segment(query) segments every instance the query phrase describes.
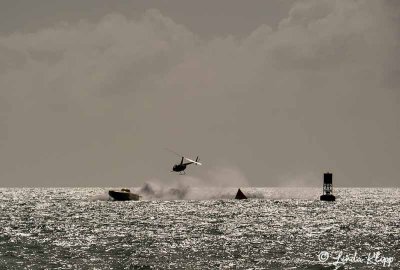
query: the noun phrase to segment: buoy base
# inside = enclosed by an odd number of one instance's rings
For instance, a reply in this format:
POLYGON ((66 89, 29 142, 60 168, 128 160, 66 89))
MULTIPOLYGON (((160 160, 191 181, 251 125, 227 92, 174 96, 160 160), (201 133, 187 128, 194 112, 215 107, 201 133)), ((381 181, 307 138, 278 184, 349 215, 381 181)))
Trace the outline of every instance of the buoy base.
POLYGON ((320 198, 321 201, 335 201, 335 196, 333 195, 321 195, 320 198))

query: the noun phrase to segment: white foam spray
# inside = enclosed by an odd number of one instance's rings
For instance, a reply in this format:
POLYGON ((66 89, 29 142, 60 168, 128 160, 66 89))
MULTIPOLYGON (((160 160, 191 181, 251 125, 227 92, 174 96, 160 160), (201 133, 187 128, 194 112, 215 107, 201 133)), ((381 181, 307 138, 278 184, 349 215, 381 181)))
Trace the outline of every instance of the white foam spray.
MULTIPOLYGON (((241 171, 232 167, 223 167, 221 168, 215 168, 208 171, 202 176, 197 177, 189 175, 177 175, 175 179, 169 182, 158 179, 150 179, 140 187, 131 188, 131 191, 142 196, 142 200, 208 200, 231 199, 235 197, 238 188, 240 188, 248 198, 269 199, 274 200, 297 199, 302 199, 311 200, 319 197, 319 188, 311 188, 317 178, 313 175, 307 175, 296 177, 288 175, 282 178, 282 185, 279 187, 257 188, 250 187, 249 182, 241 171)), ((105 201, 112 200, 107 193, 95 195, 92 199, 105 201)))
POLYGON ((153 179, 147 182, 141 187, 134 190, 144 197, 142 199, 150 200, 154 199, 167 200, 183 199, 190 200, 221 199, 230 199, 234 198, 238 188, 248 187, 249 185, 245 176, 237 169, 224 167, 210 170, 202 177, 197 177, 185 175, 179 176, 173 181, 169 183, 166 183, 156 179, 153 179))

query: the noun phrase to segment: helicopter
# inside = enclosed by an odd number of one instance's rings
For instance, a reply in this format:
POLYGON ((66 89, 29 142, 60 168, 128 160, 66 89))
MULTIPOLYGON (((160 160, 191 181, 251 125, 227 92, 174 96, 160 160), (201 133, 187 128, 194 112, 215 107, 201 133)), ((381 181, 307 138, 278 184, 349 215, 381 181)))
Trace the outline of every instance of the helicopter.
POLYGON ((173 151, 168 149, 168 150, 181 157, 181 159, 180 163, 174 165, 171 172, 179 172, 181 176, 182 175, 186 174, 185 171, 186 167, 191 164, 200 165, 202 165, 203 164, 199 162, 199 156, 196 157, 196 160, 193 160, 183 156, 173 151), (186 160, 189 162, 185 162, 184 164, 184 160, 186 160))
POLYGON ((186 174, 185 171, 186 167, 191 164, 202 165, 199 161, 199 157, 197 156, 196 160, 193 160, 182 156, 181 161, 179 164, 175 164, 173 167, 171 172, 180 172, 180 175, 185 174, 186 174), (186 160, 190 162, 183 163, 184 160, 186 160))

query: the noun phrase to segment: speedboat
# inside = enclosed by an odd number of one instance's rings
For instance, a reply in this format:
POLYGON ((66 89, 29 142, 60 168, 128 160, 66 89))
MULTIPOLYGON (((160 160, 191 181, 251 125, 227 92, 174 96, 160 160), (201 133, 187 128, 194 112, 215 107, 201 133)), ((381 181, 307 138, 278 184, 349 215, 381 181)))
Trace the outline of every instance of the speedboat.
POLYGON ((129 189, 124 189, 126 188, 119 190, 109 190, 108 194, 111 197, 116 201, 127 201, 129 200, 138 201, 140 198, 139 194, 131 193, 129 189))

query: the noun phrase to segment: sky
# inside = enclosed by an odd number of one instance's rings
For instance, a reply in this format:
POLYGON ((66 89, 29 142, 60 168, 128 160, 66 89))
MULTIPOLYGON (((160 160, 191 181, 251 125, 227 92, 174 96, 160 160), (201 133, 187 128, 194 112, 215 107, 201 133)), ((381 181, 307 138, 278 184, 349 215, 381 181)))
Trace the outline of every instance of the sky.
POLYGON ((333 172, 335 186, 354 187, 400 187, 400 2, 393 0, 322 0, 240 1, 234 0, 172 1, 40 0, 34 1, 2 0, 0 4, 0 187, 38 187, 139 186, 148 181, 168 182, 180 180, 203 185, 246 186, 321 186, 323 172, 333 172), (198 154, 204 166, 188 166, 186 177, 170 173, 172 166, 180 159, 165 148, 194 159, 198 154))

